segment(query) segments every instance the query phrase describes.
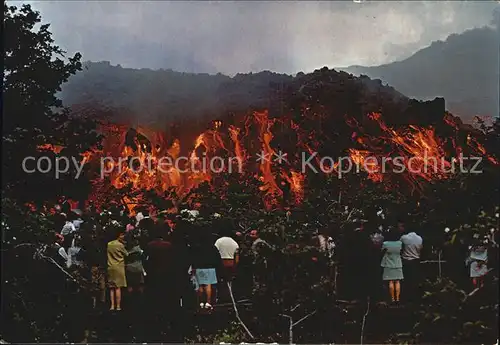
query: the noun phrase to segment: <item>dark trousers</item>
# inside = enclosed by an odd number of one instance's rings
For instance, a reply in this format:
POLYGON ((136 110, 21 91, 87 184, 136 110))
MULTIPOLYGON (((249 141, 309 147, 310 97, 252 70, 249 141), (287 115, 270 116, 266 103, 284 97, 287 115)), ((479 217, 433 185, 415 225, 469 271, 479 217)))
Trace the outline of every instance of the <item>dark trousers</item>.
POLYGON ((407 302, 417 302, 421 298, 419 288, 421 278, 420 273, 421 268, 420 259, 407 260, 403 259, 403 274, 404 278, 403 283, 401 294, 403 300, 407 302))

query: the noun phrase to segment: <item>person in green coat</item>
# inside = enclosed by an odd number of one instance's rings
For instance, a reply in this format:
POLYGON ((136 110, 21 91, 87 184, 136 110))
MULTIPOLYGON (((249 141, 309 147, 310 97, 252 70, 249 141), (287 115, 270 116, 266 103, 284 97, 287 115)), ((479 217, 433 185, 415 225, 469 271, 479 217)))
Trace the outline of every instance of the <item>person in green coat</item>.
POLYGON ((107 246, 107 260, 108 286, 110 289, 110 293, 111 305, 110 310, 121 310, 121 288, 127 287, 127 284, 125 270, 125 259, 128 253, 127 252, 124 243, 124 233, 123 229, 116 229, 116 239, 109 242, 107 246))
POLYGON ((382 245, 382 250, 384 254, 381 263, 381 267, 383 267, 383 280, 388 282, 389 290, 392 302, 398 303, 400 300, 400 290, 401 292, 400 282, 403 278, 403 268, 401 254, 403 246, 400 240, 400 234, 396 232, 392 231, 385 236, 385 240, 382 245))

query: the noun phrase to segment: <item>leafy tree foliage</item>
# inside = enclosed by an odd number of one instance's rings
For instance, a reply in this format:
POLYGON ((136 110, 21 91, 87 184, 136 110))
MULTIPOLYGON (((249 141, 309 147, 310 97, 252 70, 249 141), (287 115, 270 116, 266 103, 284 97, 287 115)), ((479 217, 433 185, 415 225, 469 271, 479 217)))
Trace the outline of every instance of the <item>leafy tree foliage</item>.
MULTIPOLYGON (((95 131, 96 124, 83 118, 74 118, 62 105, 56 94, 71 75, 81 69, 80 54, 76 53, 73 57, 65 59, 63 50, 54 43, 48 24, 41 24, 40 14, 32 10, 30 5, 24 5, 20 8, 4 4, 4 48, 3 103, 2 155, 3 191, 8 194, 14 194, 18 200, 31 201, 49 200, 61 194, 63 188, 72 195, 71 188, 77 194, 74 181, 75 169, 72 163, 68 173, 59 180, 55 179, 53 170, 46 174, 28 174, 23 171, 22 164, 25 158, 31 156, 37 158, 43 154, 49 156, 54 165, 56 157, 54 152, 39 152, 38 147, 45 144, 59 145, 65 148, 60 154, 69 157, 75 157, 78 162, 82 159, 81 154, 97 144, 100 138, 95 131)), ((79 187, 86 184, 82 182, 79 187)))

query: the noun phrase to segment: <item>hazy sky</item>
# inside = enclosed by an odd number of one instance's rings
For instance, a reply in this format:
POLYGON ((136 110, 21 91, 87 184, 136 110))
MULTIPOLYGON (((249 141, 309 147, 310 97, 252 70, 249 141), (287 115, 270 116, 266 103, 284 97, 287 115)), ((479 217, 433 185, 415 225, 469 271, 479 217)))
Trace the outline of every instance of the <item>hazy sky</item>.
POLYGON ((70 53, 81 52, 84 60, 100 61, 107 60, 125 67, 170 68, 180 71, 234 74, 238 72, 269 70, 288 73, 309 72, 322 66, 337 67, 352 65, 378 65, 406 57, 435 40, 444 39, 451 33, 460 33, 470 28, 484 26, 490 22, 494 8, 500 6, 498 1, 406 2, 369 2, 355 3, 350 1, 328 2, 259 1, 237 2, 137 1, 29 1, 33 7, 41 12, 44 22, 49 22, 57 44, 70 53))

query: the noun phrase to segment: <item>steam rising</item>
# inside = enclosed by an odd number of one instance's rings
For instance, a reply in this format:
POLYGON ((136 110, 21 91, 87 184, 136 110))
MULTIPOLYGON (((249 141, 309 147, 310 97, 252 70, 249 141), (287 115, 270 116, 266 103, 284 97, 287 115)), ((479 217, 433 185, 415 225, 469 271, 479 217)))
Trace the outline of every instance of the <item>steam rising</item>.
POLYGON ((173 1, 141 2, 116 1, 57 2, 41 1, 32 3, 34 8, 41 12, 43 20, 52 24, 55 41, 69 53, 82 52, 84 59, 96 61, 107 60, 125 67, 168 68, 180 71, 234 74, 240 72, 271 70, 284 73, 307 72, 323 66, 376 65, 404 58, 435 40, 444 39, 450 34, 490 24, 494 8, 500 6, 495 2, 349 2, 190 2, 173 1))

